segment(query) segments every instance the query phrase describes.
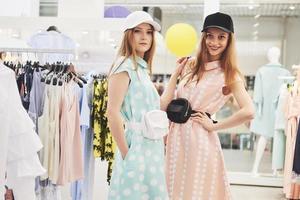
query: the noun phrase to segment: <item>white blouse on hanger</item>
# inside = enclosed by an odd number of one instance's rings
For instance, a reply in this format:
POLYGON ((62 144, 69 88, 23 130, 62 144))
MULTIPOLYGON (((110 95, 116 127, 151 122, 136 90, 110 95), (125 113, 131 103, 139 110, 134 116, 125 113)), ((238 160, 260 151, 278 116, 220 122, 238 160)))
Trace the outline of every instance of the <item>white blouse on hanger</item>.
POLYGON ((42 144, 37 134, 36 134, 34 125, 22 105, 18 91, 14 72, 10 69, 0 63, 0 78, 1 82, 0 87, 0 119, 1 123, 0 132, 0 150, 1 154, 0 159, 0 197, 3 198, 4 188, 5 173, 7 173, 7 183, 8 187, 13 189, 14 195, 16 200, 22 199, 23 200, 35 200, 35 193, 34 189, 35 185, 34 181, 35 177, 43 174, 46 172, 39 160, 37 152, 42 148, 42 144))

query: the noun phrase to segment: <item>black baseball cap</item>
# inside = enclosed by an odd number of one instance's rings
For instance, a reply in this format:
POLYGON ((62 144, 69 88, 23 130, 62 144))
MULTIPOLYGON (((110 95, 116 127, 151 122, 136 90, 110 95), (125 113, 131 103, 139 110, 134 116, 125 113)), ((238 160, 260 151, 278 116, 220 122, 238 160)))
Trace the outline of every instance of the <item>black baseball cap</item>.
POLYGON ((216 13, 209 15, 206 17, 204 23, 203 28, 201 32, 203 32, 207 30, 205 29, 212 28, 219 28, 226 32, 230 33, 230 32, 234 33, 233 21, 232 20, 231 16, 228 15, 220 12, 216 12, 216 13))

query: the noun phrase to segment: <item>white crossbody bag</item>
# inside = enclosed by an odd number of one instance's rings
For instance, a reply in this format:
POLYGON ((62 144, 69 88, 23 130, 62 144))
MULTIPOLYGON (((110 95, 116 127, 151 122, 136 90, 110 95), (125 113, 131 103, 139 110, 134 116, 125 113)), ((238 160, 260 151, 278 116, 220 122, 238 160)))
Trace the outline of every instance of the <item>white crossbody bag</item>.
POLYGON ((159 110, 153 110, 144 114, 142 121, 142 128, 143 136, 146 138, 154 140, 161 139, 166 135, 167 135, 169 126, 169 120, 168 120, 166 112, 159 110))

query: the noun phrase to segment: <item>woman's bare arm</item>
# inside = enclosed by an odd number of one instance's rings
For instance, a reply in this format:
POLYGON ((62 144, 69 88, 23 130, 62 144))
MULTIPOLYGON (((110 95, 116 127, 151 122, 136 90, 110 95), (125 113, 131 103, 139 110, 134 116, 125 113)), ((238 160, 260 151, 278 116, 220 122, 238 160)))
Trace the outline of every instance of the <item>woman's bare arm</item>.
POLYGON ((108 123, 112 136, 113 136, 122 155, 123 159, 124 159, 128 151, 128 145, 126 141, 124 130, 122 117, 120 112, 121 108, 123 102, 128 89, 129 82, 130 82, 129 76, 126 72, 122 72, 117 74, 112 75, 109 77, 108 86, 108 103, 107 107, 108 123))

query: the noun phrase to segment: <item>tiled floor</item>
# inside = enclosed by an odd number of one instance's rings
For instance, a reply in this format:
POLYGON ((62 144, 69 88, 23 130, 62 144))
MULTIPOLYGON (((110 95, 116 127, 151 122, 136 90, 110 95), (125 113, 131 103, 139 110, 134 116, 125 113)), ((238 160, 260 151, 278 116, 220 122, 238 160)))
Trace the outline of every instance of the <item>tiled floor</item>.
MULTIPOLYGON (((228 171, 239 172, 251 172, 253 165, 255 159, 256 151, 251 151, 243 150, 245 151, 235 150, 231 150, 223 149, 223 152, 225 160, 226 167, 228 171)), ((271 153, 266 151, 264 153, 259 166, 259 173, 268 173, 272 174, 272 157, 271 153)))
POLYGON ((231 185, 231 190, 233 198, 233 200, 285 200, 284 196, 282 192, 282 188, 261 187, 249 186, 231 185))

